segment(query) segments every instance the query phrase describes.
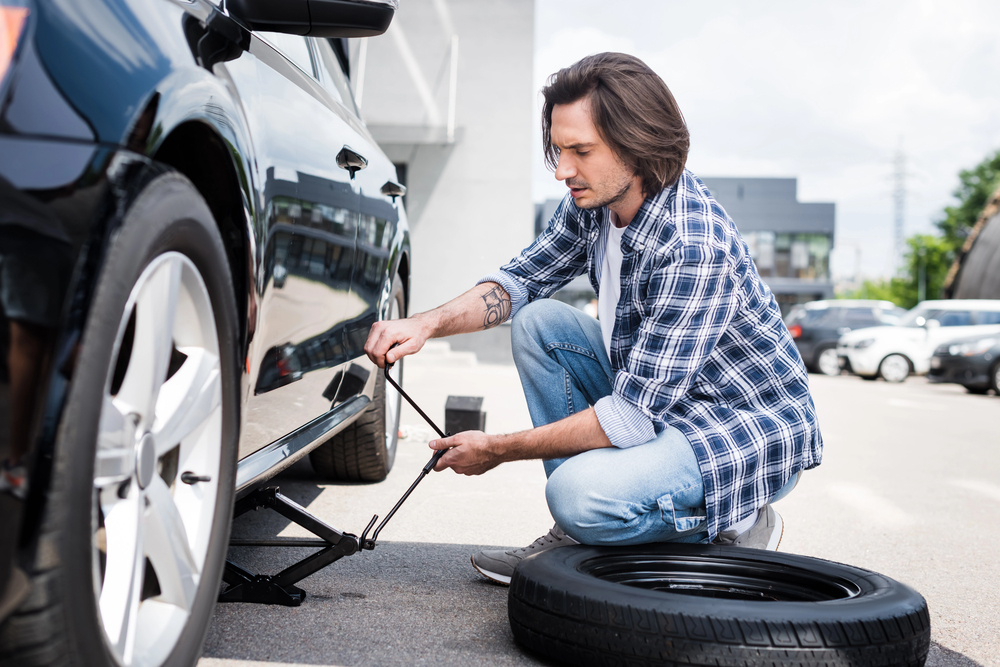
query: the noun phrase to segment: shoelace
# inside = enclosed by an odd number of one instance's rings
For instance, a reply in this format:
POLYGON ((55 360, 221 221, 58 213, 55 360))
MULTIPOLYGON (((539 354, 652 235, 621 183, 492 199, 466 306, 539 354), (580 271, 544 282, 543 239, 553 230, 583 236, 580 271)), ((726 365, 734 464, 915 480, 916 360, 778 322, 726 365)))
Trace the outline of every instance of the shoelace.
POLYGON ((512 553, 529 552, 539 547, 549 544, 563 541, 563 537, 555 534, 554 529, 550 529, 546 534, 538 538, 529 546, 513 550, 512 553))

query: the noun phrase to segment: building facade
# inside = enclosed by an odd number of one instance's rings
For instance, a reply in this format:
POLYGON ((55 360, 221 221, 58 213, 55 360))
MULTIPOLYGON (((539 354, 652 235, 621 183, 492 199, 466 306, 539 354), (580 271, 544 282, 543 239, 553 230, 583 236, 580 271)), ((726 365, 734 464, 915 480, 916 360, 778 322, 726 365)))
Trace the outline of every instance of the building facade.
POLYGON ((830 269, 830 255, 835 239, 835 203, 800 203, 797 198, 797 178, 739 178, 707 177, 702 179, 715 198, 727 211, 745 240, 761 277, 775 296, 784 315, 796 304, 835 296, 830 269))

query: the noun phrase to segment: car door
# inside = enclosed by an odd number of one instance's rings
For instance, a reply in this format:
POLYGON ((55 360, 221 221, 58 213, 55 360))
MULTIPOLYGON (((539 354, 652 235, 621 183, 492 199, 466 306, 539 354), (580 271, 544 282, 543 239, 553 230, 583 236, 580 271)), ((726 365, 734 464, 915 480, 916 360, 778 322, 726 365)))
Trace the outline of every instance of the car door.
MULTIPOLYGON (((353 270, 345 324, 345 353, 351 362, 344 375, 344 382, 339 392, 338 399, 345 400, 360 392, 368 381, 375 366, 369 362, 364 352, 364 345, 371 327, 383 314, 378 311, 388 300, 390 285, 387 280, 393 259, 390 250, 400 219, 402 203, 395 168, 366 132, 355 138, 351 149, 365 160, 366 166, 355 172, 353 182, 360 198, 353 270)), ((329 43, 324 40, 314 40, 313 44, 321 72, 321 81, 327 81, 347 99, 350 94, 345 85, 339 63, 329 43)))
POLYGON ((358 194, 349 172, 337 165, 337 154, 358 135, 344 119, 345 113, 318 82, 312 49, 306 37, 262 32, 252 36, 247 67, 242 70, 240 84, 251 125, 257 159, 255 167, 261 194, 258 219, 259 304, 258 323, 248 359, 249 392, 240 453, 242 457, 276 440, 331 410, 347 358, 344 345, 345 319, 356 309, 349 306, 358 216, 358 194))

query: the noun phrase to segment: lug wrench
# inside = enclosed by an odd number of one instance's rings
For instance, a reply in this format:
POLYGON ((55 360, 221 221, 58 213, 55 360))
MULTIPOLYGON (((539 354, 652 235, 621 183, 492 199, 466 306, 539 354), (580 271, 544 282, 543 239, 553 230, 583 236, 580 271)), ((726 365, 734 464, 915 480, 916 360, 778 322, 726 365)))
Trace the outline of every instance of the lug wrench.
MULTIPOLYGON (((380 516, 375 514, 359 539, 361 549, 373 550, 380 532, 416 487, 431 470, 448 450, 444 449, 435 452, 416 479, 374 531, 371 538, 366 537, 380 516)), ((443 432, 391 377, 389 371, 393 365, 386 362, 384 373, 385 377, 418 413, 443 439, 451 435, 443 432)))

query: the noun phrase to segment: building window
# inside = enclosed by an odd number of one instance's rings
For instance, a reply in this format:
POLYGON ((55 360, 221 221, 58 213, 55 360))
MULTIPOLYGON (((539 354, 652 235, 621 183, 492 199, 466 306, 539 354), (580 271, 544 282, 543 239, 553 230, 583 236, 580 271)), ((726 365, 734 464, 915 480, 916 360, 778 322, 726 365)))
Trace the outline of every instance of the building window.
POLYGON ((753 260, 761 277, 771 277, 792 278, 811 281, 829 281, 829 257, 831 245, 830 236, 823 234, 796 234, 765 232, 746 232, 744 237, 753 260))

